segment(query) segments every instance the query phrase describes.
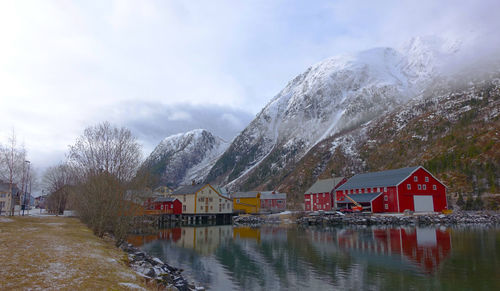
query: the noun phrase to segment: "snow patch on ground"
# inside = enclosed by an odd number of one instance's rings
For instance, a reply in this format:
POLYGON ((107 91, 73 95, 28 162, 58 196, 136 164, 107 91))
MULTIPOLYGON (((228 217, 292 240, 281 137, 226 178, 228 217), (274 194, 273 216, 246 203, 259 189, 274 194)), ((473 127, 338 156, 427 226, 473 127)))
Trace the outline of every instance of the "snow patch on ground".
POLYGON ((0 222, 5 222, 3 223, 12 222, 14 221, 12 219, 0 217, 0 222))
POLYGON ((144 287, 138 286, 139 285, 132 283, 122 282, 118 284, 125 287, 126 287, 130 289, 137 290, 147 290, 143 288, 144 287))

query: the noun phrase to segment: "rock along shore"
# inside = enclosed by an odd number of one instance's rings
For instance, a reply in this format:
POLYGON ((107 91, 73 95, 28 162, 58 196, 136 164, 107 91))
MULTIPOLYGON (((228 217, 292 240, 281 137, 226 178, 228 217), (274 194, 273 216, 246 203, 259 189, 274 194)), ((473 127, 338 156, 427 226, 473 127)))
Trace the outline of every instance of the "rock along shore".
POLYGON ((500 224, 500 213, 474 212, 459 212, 448 215, 440 214, 399 215, 393 216, 356 214, 342 215, 334 213, 335 214, 326 214, 314 216, 307 216, 297 219, 297 223, 303 225, 435 225, 439 224, 444 225, 471 224, 489 225, 500 224))
POLYGON ((175 288, 180 291, 205 290, 204 287, 197 286, 193 283, 189 283, 181 274, 182 270, 171 266, 157 258, 149 255, 128 243, 125 242, 121 244, 119 248, 128 253, 128 255, 130 266, 135 272, 148 279, 154 280, 159 284, 175 290, 175 288))

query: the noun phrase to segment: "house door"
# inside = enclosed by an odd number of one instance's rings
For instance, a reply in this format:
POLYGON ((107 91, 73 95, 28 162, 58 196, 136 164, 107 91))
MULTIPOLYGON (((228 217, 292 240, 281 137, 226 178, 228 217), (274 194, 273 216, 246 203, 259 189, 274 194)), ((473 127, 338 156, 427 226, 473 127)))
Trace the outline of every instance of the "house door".
POLYGON ((414 195, 414 208, 415 212, 434 212, 433 199, 431 195, 414 195))

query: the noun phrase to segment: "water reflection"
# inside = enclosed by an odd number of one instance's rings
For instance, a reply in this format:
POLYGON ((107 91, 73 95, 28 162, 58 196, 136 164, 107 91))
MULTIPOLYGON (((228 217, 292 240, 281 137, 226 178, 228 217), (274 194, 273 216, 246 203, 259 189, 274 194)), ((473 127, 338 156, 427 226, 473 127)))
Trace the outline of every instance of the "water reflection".
MULTIPOLYGON (((268 289, 289 290, 311 290, 323 288, 332 289, 409 289, 445 289, 440 277, 454 276, 456 270, 445 264, 452 254, 452 230, 444 228, 385 227, 329 228, 310 228, 267 226, 259 228, 225 226, 189 227, 177 227, 161 230, 156 235, 131 236, 128 241, 148 252, 184 269, 186 275, 214 290, 257 290, 268 289)), ((493 242, 499 231, 493 230, 493 242)), ((494 278, 490 283, 495 284, 498 279, 494 278)), ((470 268, 465 263, 462 268, 470 268)), ((497 256, 494 264, 500 260, 497 256)), ((481 242, 482 247, 488 244, 481 242)), ((494 255, 499 253, 495 248, 494 255)))

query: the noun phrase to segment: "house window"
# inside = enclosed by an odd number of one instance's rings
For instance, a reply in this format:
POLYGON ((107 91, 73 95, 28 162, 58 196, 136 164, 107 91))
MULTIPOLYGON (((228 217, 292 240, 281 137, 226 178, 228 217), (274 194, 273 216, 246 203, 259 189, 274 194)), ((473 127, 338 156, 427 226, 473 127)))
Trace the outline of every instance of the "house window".
POLYGON ((237 199, 237 203, 240 203, 240 199, 237 199))
POLYGON ((384 187, 384 192, 387 192, 387 187, 384 187))
POLYGON ((172 205, 171 203, 170 208, 173 209, 173 204, 172 205))
POLYGON ((410 190, 411 190, 411 184, 408 183, 407 185, 407 189, 410 190))
POLYGON ((386 210, 388 210, 388 204, 384 204, 385 211, 386 210))
POLYGON ((213 206, 210 206, 210 210, 214 209, 213 208, 213 206))
POLYGON ((161 205, 161 210, 165 209, 164 208, 164 205, 161 205))
POLYGON ((426 191, 426 184, 424 184, 422 186, 424 191, 425 189, 426 191))
POLYGON ((388 196, 386 195, 384 195, 384 201, 388 201, 388 196))
POLYGON ((210 202, 213 202, 213 198, 211 196, 209 199, 210 202))
POLYGON ((417 186, 419 191, 420 189, 421 191, 421 185, 419 184, 417 186))
POLYGON ((183 211, 186 211, 186 205, 183 205, 183 211))
POLYGON ((323 199, 325 197, 325 193, 323 193, 323 199))
POLYGON ((433 190, 437 190, 437 186, 435 185, 433 185, 433 190))
POLYGON ((425 182, 429 182, 429 177, 425 177, 425 182))
POLYGON ((418 177, 416 176, 414 176, 414 182, 418 182, 418 177))

